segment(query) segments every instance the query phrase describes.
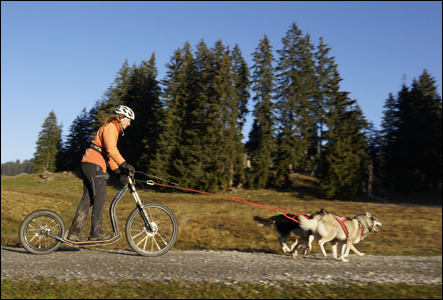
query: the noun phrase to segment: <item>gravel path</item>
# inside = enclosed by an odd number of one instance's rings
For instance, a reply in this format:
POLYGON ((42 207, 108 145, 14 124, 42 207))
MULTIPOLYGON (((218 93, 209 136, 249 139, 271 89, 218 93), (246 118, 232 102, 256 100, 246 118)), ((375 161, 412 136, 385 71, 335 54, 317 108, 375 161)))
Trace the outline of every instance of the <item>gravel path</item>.
POLYGON ((177 280, 223 282, 229 284, 243 281, 268 284, 279 280, 303 283, 317 282, 324 283, 339 283, 346 279, 355 282, 405 283, 414 284, 442 284, 442 257, 388 256, 380 256, 366 255, 362 257, 350 254, 348 262, 334 261, 331 254, 326 258, 319 254, 300 256, 294 260, 289 255, 279 254, 248 253, 232 251, 170 251, 163 256, 152 258, 139 256, 135 252, 126 250, 74 249, 62 249, 47 255, 32 255, 22 248, 1 247, 1 279, 23 278, 32 280, 41 277, 56 277, 63 280, 77 279, 82 280, 87 278, 102 279, 113 282, 123 279, 141 279, 155 281, 177 280))

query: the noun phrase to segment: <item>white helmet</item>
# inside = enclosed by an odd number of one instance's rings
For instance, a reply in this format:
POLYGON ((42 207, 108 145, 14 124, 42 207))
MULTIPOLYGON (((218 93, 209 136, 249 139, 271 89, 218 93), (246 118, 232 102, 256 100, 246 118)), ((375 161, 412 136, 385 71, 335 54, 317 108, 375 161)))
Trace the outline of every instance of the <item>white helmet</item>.
POLYGON ((128 107, 123 105, 118 105, 115 109, 115 113, 118 114, 123 114, 128 118, 132 120, 136 119, 135 118, 135 115, 133 111, 128 107))

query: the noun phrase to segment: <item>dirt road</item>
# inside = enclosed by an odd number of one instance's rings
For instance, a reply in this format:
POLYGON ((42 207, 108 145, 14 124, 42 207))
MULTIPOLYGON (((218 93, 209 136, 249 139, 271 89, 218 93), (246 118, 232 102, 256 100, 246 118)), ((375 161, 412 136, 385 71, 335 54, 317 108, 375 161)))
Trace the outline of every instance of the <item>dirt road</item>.
POLYGON ((442 284, 442 257, 386 256, 367 255, 362 257, 355 255, 349 255, 349 262, 334 261, 331 255, 326 258, 319 254, 300 256, 294 260, 289 255, 279 254, 248 253, 232 251, 170 251, 163 256, 152 258, 139 256, 135 252, 127 250, 71 249, 62 249, 47 255, 33 255, 20 248, 1 247, 1 279, 22 278, 31 280, 40 277, 55 277, 65 280, 90 278, 95 279, 104 279, 111 282, 123 279, 141 279, 155 281, 178 280, 222 282, 238 282, 242 281, 268 283, 279 280, 303 283, 313 282, 336 283, 348 280, 355 282, 383 282, 419 284, 442 284))

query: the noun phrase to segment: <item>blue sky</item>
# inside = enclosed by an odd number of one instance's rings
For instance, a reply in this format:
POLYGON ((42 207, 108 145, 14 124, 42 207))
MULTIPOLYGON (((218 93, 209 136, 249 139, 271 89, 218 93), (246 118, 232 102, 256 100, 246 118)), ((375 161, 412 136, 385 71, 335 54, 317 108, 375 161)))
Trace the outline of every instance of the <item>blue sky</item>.
MULTIPOLYGON (((31 159, 35 151, 35 145, 44 120, 52 109, 63 126, 63 133, 67 136, 70 125, 85 106, 89 110, 112 83, 126 58, 130 66, 148 60, 154 51, 160 79, 164 78, 167 64, 174 51, 188 41, 194 48, 202 38, 210 48, 218 39, 231 48, 238 44, 248 64, 252 66, 252 54, 262 38, 267 35, 275 51, 282 48, 281 40, 294 21, 304 33, 309 33, 313 44, 317 47, 320 36, 332 48, 330 55, 334 56, 342 79, 341 90, 350 92, 352 98, 357 100, 366 118, 379 128, 384 104, 390 92, 397 94, 406 74, 406 85, 410 86, 413 78, 420 76, 425 68, 436 79, 440 96, 442 79, 442 2, 396 2, 289 2, 285 1, 253 2, 130 2, 15 2, 1 1, 1 162, 31 159)), ((251 125, 252 117, 248 118, 246 133, 251 125)))

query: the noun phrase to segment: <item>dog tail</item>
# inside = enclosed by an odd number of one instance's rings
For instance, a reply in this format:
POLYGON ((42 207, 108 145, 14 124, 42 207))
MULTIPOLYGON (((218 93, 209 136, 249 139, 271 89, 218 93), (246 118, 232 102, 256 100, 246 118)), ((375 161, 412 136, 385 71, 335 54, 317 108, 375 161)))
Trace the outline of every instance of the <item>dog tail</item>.
POLYGON ((275 219, 272 217, 266 219, 259 216, 254 216, 253 218, 256 223, 257 221, 257 225, 261 227, 268 227, 275 223, 275 219))
POLYGON ((299 221, 300 225, 301 228, 306 231, 311 231, 315 232, 317 228, 318 222, 317 220, 313 219, 308 219, 305 217, 301 215, 297 215, 297 220, 299 221))

